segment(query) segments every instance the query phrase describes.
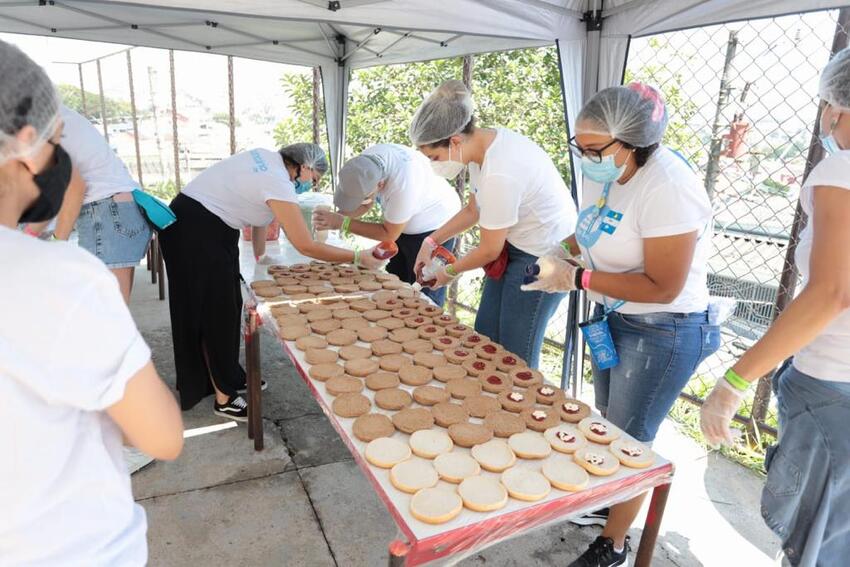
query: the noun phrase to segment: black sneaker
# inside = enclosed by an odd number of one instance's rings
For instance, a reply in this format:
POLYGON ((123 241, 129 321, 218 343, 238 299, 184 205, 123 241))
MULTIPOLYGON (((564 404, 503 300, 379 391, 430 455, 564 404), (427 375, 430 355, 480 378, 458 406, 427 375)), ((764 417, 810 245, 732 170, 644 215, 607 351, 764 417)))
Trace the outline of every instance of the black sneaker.
POLYGON ((571 520, 571 523, 582 526, 589 526, 596 525, 602 527, 606 526, 609 514, 609 508, 603 508, 601 509, 578 518, 571 520))
MULTIPOLYGON (((247 392, 247 384, 237 390, 237 393, 242 394, 246 394, 247 392)), ((267 387, 267 383, 265 380, 261 380, 261 391, 266 391, 267 387)))
POLYGON ((248 418, 248 404, 242 396, 236 396, 229 399, 227 403, 224 404, 220 404, 216 401, 214 405, 214 413, 219 416, 229 418, 238 421, 247 422, 248 418))
POLYGON ((615 552, 612 539, 610 538, 599 536, 580 557, 568 565, 568 567, 604 567, 627 566, 628 562, 628 555, 631 550, 629 543, 630 537, 626 536, 623 550, 619 553, 615 552))

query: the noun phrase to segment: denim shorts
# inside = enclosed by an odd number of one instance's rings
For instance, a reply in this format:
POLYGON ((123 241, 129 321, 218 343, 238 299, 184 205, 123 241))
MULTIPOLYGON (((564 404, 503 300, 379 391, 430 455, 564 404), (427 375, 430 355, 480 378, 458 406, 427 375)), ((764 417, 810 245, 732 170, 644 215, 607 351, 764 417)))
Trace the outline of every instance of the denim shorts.
MULTIPOLYGON (((653 441, 660 425, 701 362, 720 347, 720 326, 709 324, 707 312, 695 313, 655 313, 631 315, 614 312, 608 315, 609 328, 620 360, 619 365, 602 371, 593 364, 593 378, 596 406, 610 421, 640 441, 649 443, 653 441)), ((603 312, 601 306, 596 306, 595 317, 601 316, 603 312)))
POLYGON ((845 429, 850 421, 850 383, 816 379, 800 372, 788 363, 772 380, 779 411, 779 443, 768 450, 765 461, 768 476, 762 493, 761 512, 766 524, 780 537, 785 555, 792 565, 808 567, 845 565, 850 553, 850 438, 845 429))
POLYGON ((112 269, 135 267, 145 255, 151 236, 151 230, 145 217, 134 201, 116 201, 111 197, 83 205, 76 224, 79 245, 93 254, 112 269))

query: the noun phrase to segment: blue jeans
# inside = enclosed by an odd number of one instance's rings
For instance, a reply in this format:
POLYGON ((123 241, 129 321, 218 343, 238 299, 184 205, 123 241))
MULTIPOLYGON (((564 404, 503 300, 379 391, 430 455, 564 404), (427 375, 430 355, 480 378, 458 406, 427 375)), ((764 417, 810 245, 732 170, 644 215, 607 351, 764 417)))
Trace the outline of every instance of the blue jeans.
POLYGON ((850 553, 850 438, 845 429, 850 421, 850 383, 816 379, 800 372, 789 364, 772 380, 777 399, 780 423, 778 444, 768 450, 765 460, 768 475, 762 494, 761 511, 766 523, 781 539, 784 553, 792 565, 805 567, 845 565, 850 553))
POLYGON ((137 266, 146 253, 152 232, 147 220, 137 204, 133 201, 115 201, 111 196, 82 206, 76 225, 79 246, 85 249, 97 257, 109 268, 116 269, 137 266))
POLYGON ((487 276, 475 322, 475 332, 486 335, 526 361, 529 367, 538 368, 539 358, 547 324, 566 294, 562 293, 550 294, 538 291, 523 291, 519 288, 523 283, 526 267, 536 262, 537 258, 508 244, 508 262, 506 271, 498 281, 487 276))
MULTIPOLYGON (((720 347, 719 326, 709 324, 707 312, 695 313, 668 313, 662 312, 637 315, 629 315, 613 312, 607 317, 613 341, 621 362, 613 368, 602 370, 593 365, 593 380, 596 406, 611 422, 642 442, 653 442, 661 423, 702 361, 720 347)), ((602 306, 596 306, 595 317, 602 316, 602 306)))

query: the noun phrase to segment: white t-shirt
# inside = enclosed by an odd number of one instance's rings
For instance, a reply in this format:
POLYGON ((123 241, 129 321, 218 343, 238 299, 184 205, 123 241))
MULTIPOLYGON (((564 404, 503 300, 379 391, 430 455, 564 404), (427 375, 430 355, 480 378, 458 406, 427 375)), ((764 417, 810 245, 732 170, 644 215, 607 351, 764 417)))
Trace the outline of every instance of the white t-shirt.
POLYGON ((122 298, 116 279, 100 261, 79 247, 63 242, 44 242, 0 226, 0 314, 0 397, 3 401, 0 432, 0 566, 97 565, 144 565, 147 559, 145 512, 133 501, 130 480, 123 457, 121 431, 104 410, 122 399, 127 382, 150 360, 150 351, 136 328, 122 298))
POLYGON ((436 175, 433 171, 428 158, 416 150, 395 144, 377 144, 366 149, 363 154, 380 155, 387 165, 387 185, 378 193, 377 198, 382 207, 384 220, 393 224, 406 224, 402 232, 406 234, 419 234, 436 230, 461 210, 460 198, 447 180, 436 175))
POLYGON ((254 149, 236 154, 215 164, 201 173, 183 188, 182 193, 201 203, 230 227, 239 230, 248 226, 263 227, 274 221, 274 216, 266 201, 273 200, 297 203, 295 188, 284 165, 281 155, 277 152, 264 149, 254 149))
MULTIPOLYGON (((850 382, 850 310, 845 310, 813 341, 795 355, 793 364, 799 371, 815 378, 832 381, 850 382)), ((802 230, 795 254, 796 265, 802 277, 804 287, 808 282, 814 232, 814 187, 819 186, 832 186, 850 190, 850 150, 844 150, 834 154, 821 161, 810 173, 801 191, 800 200, 802 208, 808 216, 807 226, 802 230)), ((848 243, 836 243, 846 250, 848 243)))
POLYGON ((138 184, 131 176, 126 166, 111 148, 100 131, 83 116, 63 105, 61 105, 61 115, 64 125, 61 141, 62 147, 66 150, 85 183, 86 187, 83 203, 86 204, 139 188, 138 184))
POLYGON ((548 155, 536 144, 526 137, 507 129, 498 128, 495 138, 486 151, 483 163, 480 167, 474 163, 469 164, 470 184, 479 212, 479 224, 482 228, 490 230, 508 229, 507 241, 518 249, 535 256, 545 255, 560 241, 573 233, 576 221, 576 209, 569 192, 559 172, 548 155))
MULTIPOLYGON (((698 231, 698 238, 693 258, 684 288, 676 299, 669 304, 642 303, 628 302, 616 311, 627 314, 635 314, 659 312, 682 313, 700 312, 707 309, 709 295, 707 287, 707 264, 710 252, 712 228, 712 208, 704 188, 699 179, 684 161, 668 149, 662 146, 652 154, 646 164, 638 170, 628 182, 621 185, 615 182, 611 186, 607 202, 610 212, 605 214, 606 228, 591 249, 580 246, 584 260, 592 259, 593 269, 611 273, 643 273, 645 269, 643 239, 678 235, 698 231)), ((585 177, 583 187, 582 212, 595 206, 602 194, 604 186, 585 177)), ((590 290, 587 295, 592 301, 603 303, 603 296, 590 290)), ((616 300, 608 298, 608 306, 613 305, 616 300)))

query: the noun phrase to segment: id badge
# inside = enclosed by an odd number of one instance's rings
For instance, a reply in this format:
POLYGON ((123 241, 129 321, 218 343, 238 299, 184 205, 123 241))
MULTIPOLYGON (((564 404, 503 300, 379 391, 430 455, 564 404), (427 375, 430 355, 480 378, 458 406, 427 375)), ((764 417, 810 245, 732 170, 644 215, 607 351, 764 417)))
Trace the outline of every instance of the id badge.
POLYGON ((596 366, 602 370, 614 367, 619 364, 619 358, 615 348, 606 316, 602 316, 585 322, 579 325, 582 333, 591 350, 591 355, 596 366))

